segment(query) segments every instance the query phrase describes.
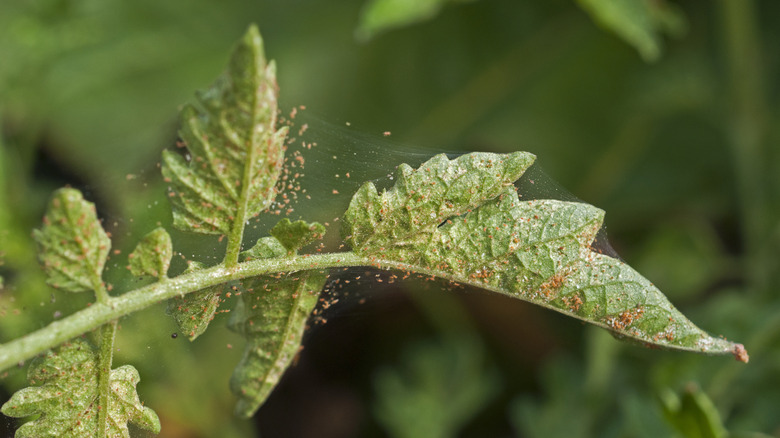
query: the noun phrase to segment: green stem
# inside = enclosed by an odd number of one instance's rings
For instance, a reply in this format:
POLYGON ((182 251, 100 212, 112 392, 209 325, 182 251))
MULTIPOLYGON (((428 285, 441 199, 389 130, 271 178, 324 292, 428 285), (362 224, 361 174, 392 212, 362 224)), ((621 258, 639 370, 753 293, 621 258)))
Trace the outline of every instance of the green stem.
MULTIPOLYGON (((299 257, 265 260, 257 260, 240 263, 230 269, 223 264, 206 269, 182 275, 165 281, 152 284, 94 304, 65 318, 51 323, 43 328, 11 341, 0 346, 0 371, 27 360, 47 350, 119 318, 161 302, 209 287, 227 282, 266 274, 328 268, 378 265, 374 260, 349 252, 298 256, 299 257)), ((404 269, 409 266, 400 263, 382 262, 382 268, 393 268, 404 269)))
MULTIPOLYGON (((763 78, 763 71, 755 5, 752 0, 721 0, 720 4, 724 49, 729 71, 729 81, 732 103, 729 118, 730 137, 741 213, 741 232, 745 248, 744 265, 748 275, 748 289, 765 293, 769 291, 772 265, 764 254, 770 250, 771 235, 770 224, 765 220, 771 216, 769 209, 770 203, 764 187, 769 172, 765 166, 765 143, 767 112, 766 93, 763 78)), ((736 379, 743 373, 744 368, 729 365, 721 368, 711 381, 707 391, 714 400, 722 399, 735 384, 736 379)), ((772 318, 757 329, 747 343, 754 352, 765 353, 767 342, 775 336, 780 325, 780 318, 772 318)))
POLYGON ((98 392, 99 396, 98 403, 98 438, 105 438, 107 429, 108 421, 110 386, 110 376, 112 365, 113 349, 118 321, 114 320, 102 327, 102 332, 100 349, 99 353, 98 384, 98 392))
POLYGON ((728 115, 733 156, 740 204, 742 236, 745 246, 746 266, 750 273, 750 285, 754 290, 767 291, 769 274, 767 264, 762 255, 766 247, 768 207, 765 187, 766 182, 765 144, 767 112, 761 55, 754 1, 749 0, 721 0, 721 18, 723 22, 725 53, 729 71, 729 82, 733 104, 728 115))
POLYGON ((101 287, 96 289, 95 288, 96 300, 99 303, 106 303, 110 300, 110 296, 109 296, 105 287, 101 287))
MULTIPOLYGON (((98 374, 98 403, 97 407, 98 411, 98 438, 105 438, 107 427, 109 407, 110 383, 110 375, 112 366, 113 352, 117 326, 117 321, 113 320, 101 327, 101 337, 99 353, 98 374)), ((98 305, 108 305, 111 299, 99 274, 94 274, 92 283, 96 285, 95 290, 98 305)))
MULTIPOLYGON (((228 282, 270 274, 364 266, 387 270, 399 270, 449 280, 456 283, 475 286, 498 293, 508 293, 504 290, 491 288, 478 279, 458 276, 450 272, 369 256, 363 256, 350 252, 344 252, 258 260, 240 263, 231 268, 223 264, 186 274, 131 291, 103 302, 98 302, 61 320, 52 322, 46 327, 0 346, 0 372, 62 343, 124 316, 172 298, 228 282)), ((665 348, 711 354, 736 354, 742 346, 723 340, 712 340, 708 349, 669 345, 665 348)), ((576 314, 567 312, 544 302, 531 300, 534 304, 578 318, 595 325, 609 329, 610 327, 606 322, 587 319, 576 314)), ((517 298, 527 300, 523 296, 511 295, 517 298)), ((628 333, 623 334, 627 337, 633 337, 628 333)))
POLYGON ((101 276, 100 273, 92 273, 92 282, 97 302, 104 304, 110 302, 111 296, 109 295, 101 276))

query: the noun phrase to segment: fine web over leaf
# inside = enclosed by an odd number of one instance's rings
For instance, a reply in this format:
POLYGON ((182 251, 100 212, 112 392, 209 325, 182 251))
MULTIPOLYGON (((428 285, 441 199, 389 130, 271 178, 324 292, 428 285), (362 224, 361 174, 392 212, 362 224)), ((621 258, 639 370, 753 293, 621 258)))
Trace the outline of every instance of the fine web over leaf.
MULTIPOLYGON (((28 380, 33 386, 18 391, 1 407, 4 415, 20 418, 40 414, 38 418, 21 426, 16 433, 16 438, 31 437, 60 437, 77 438, 98 435, 99 412, 107 408, 99 404, 99 356, 97 351, 85 341, 76 339, 34 360, 28 371, 28 380)), ((161 424, 153 410, 142 405, 136 392, 136 386, 140 380, 137 370, 128 364, 110 371, 106 429, 100 436, 121 437, 131 437, 126 423, 130 422, 141 428, 159 433, 161 424)))
POLYGON ((739 358, 744 349, 741 345, 711 337, 693 324, 671 305, 661 292, 635 271, 620 261, 593 251, 590 246, 603 222, 603 211, 587 204, 548 200, 521 201, 512 184, 533 160, 529 154, 499 154, 471 153, 451 161, 442 156, 435 157, 416 170, 400 165, 395 186, 379 194, 371 182, 358 189, 344 217, 346 238, 356 253, 369 257, 381 266, 385 261, 400 262, 410 271, 427 273, 456 282, 475 286, 528 301, 609 329, 618 335, 650 345, 708 353, 733 353, 739 358))

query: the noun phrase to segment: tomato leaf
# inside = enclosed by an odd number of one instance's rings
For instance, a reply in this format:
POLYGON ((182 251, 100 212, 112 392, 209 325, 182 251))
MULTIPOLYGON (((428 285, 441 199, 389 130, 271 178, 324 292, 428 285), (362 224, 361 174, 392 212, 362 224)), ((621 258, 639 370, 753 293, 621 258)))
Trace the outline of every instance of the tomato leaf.
POLYGON ((270 234, 274 237, 287 249, 288 253, 293 254, 303 247, 317 240, 322 239, 326 230, 322 224, 316 222, 310 223, 300 220, 292 222, 287 218, 283 218, 270 230, 270 234))
POLYGON ((422 272, 460 283, 479 287, 534 303, 611 330, 618 336, 661 347, 708 353, 729 353, 746 362, 747 356, 742 345, 709 336, 676 310, 654 285, 621 261, 595 252, 590 246, 602 224, 604 212, 588 204, 548 200, 521 201, 511 183, 526 169, 527 155, 517 154, 502 155, 473 153, 449 162, 443 155, 435 157, 415 171, 404 165, 399 167, 395 186, 379 195, 372 183, 365 184, 354 196, 344 217, 347 240, 357 253, 375 259, 380 265, 383 260, 404 263, 410 271, 422 272))
POLYGON ((466 2, 470 0, 367 0, 361 9, 360 22, 355 34, 359 39, 367 40, 382 32, 392 29, 410 25, 431 19, 438 15, 447 3, 458 2, 466 2))
POLYGON ((84 200, 79 190, 64 188, 56 191, 53 195, 43 219, 44 226, 39 230, 34 230, 33 236, 39 246, 39 258, 48 276, 48 285, 70 292, 79 292, 102 289, 102 273, 111 244, 96 215, 94 204, 84 200))
MULTIPOLYGON (((227 286, 220 284, 182 296, 173 298, 168 301, 166 312, 173 317, 179 329, 179 331, 188 336, 189 340, 193 341, 198 337, 205 332, 215 315, 222 300, 223 289, 227 286)), ((203 265, 197 262, 190 262, 185 273, 190 273, 204 268, 203 265)))
POLYGON ((475 153, 464 155, 452 161, 443 154, 435 156, 416 170, 405 164, 401 164, 396 171, 396 183, 391 189, 379 194, 374 184, 370 182, 364 184, 353 197, 344 218, 345 222, 344 237, 355 251, 366 252, 390 246, 402 246, 417 236, 427 236, 447 218, 462 214, 499 194, 505 186, 512 185, 533 162, 535 157, 530 153, 518 152, 507 155, 484 153, 475 153))
POLYGON ((28 380, 33 386, 17 391, 2 407, 2 413, 8 416, 20 418, 35 415, 39 417, 21 426, 16 433, 16 438, 33 437, 73 437, 98 436, 98 410, 108 409, 105 436, 130 438, 127 423, 130 422, 141 428, 159 433, 161 424, 155 412, 141 403, 136 392, 136 386, 140 380, 137 370, 128 364, 110 371, 108 406, 99 406, 98 379, 100 371, 97 351, 85 341, 78 339, 63 345, 41 357, 35 359, 28 370, 28 380))
MULTIPOLYGON (((230 383, 231 389, 239 398, 235 411, 237 415, 246 418, 251 417, 268 397, 285 371, 290 365, 301 347, 301 342, 308 318, 317 303, 320 292, 327 278, 326 272, 305 271, 291 274, 281 278, 277 276, 260 276, 244 282, 244 290, 233 312, 229 327, 247 339, 243 356, 233 373, 230 383)), ((285 248, 272 237, 260 239, 255 254, 259 259, 261 254, 277 255, 279 248, 285 248)))
POLYGON ((171 151, 164 151, 162 172, 166 180, 171 183, 170 197, 173 204, 174 226, 180 229, 208 234, 222 234, 239 241, 246 221, 269 207, 276 195, 275 184, 280 175, 284 154, 284 145, 287 127, 276 129, 277 109, 277 88, 274 62, 266 62, 261 38, 256 27, 252 25, 233 51, 227 69, 208 90, 198 94, 198 105, 186 105, 181 112, 181 137, 187 148, 186 157, 171 151))
POLYGON ((662 0, 624 0, 620 1, 602 0, 577 0, 580 5, 599 25, 612 32, 636 49, 645 61, 655 61, 660 57, 662 49, 662 35, 665 33, 676 36, 684 32, 687 25, 684 16, 681 11, 668 1, 662 0))
POLYGON ((129 260, 129 267, 133 275, 140 276, 147 275, 161 279, 166 278, 173 252, 171 240, 169 235, 165 229, 161 228, 157 228, 146 235, 138 244, 132 253, 128 256, 129 260))

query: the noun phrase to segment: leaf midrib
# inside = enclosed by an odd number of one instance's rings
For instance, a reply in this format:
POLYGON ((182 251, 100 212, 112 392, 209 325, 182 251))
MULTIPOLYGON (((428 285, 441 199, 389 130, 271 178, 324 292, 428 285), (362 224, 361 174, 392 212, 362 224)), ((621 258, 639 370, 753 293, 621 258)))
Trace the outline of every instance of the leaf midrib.
MULTIPOLYGON (((247 213, 252 176, 256 165, 257 156, 259 149, 259 141, 256 126, 258 123, 257 116, 258 111, 257 106, 258 102, 257 89, 260 85, 254 83, 255 91, 252 95, 250 119, 252 122, 252 133, 250 137, 249 144, 244 146, 247 150, 247 155, 244 163, 242 176, 240 196, 237 200, 237 208, 235 217, 228 236, 228 240, 224 263, 226 267, 232 267, 238 264, 240 250, 247 213)), ((255 73, 254 77, 258 77, 255 73)))

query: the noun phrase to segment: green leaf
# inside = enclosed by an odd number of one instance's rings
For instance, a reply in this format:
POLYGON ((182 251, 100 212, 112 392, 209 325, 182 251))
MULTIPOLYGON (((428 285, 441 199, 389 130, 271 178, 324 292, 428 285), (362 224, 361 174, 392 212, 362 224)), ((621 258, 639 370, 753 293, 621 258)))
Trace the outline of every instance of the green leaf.
POLYGON ((368 0, 362 8, 359 26, 355 35, 360 39, 366 40, 384 31, 428 20, 436 16, 447 3, 456 1, 463 2, 471 0, 368 0))
POLYGON ((603 27, 613 32, 629 44, 635 47, 645 61, 655 61, 660 57, 662 44, 661 34, 665 32, 671 35, 678 35, 684 32, 686 25, 684 16, 678 9, 664 0, 623 0, 619 1, 607 0, 577 0, 581 7, 592 16, 595 21, 603 27))
POLYGON ((690 384, 680 397, 668 388, 661 393, 662 409, 667 422, 686 438, 723 438, 729 435, 721 419, 719 412, 710 398, 696 385, 690 384))
POLYGON ((326 230, 322 224, 316 222, 310 223, 300 220, 292 222, 287 218, 283 218, 270 230, 270 234, 278 240, 287 250, 288 254, 293 254, 303 247, 314 241, 322 239, 326 230))
POLYGON ((548 302, 551 306, 579 317, 588 321, 609 329, 618 335, 654 345, 671 348, 678 348, 704 352, 734 352, 736 346, 730 342, 720 339, 710 337, 677 311, 661 292, 650 282, 626 264, 616 259, 591 251, 575 271, 561 279, 561 283, 554 299, 548 302))
POLYGON ((38 418, 23 425, 16 432, 16 437, 70 437, 77 438, 98 435, 98 411, 108 408, 108 420, 104 436, 119 437, 129 437, 128 421, 144 429, 159 433, 160 429, 159 419, 152 409, 143 406, 138 397, 135 387, 140 380, 137 370, 129 364, 110 371, 108 406, 98 406, 98 379, 100 371, 97 352, 85 341, 76 339, 34 360, 28 371, 28 381, 35 386, 17 391, 2 407, 2 413, 8 416, 20 418, 40 414, 38 418))
MULTIPOLYGON (((310 314, 318 302, 319 294, 328 276, 325 272, 306 271, 291 274, 281 279, 275 276, 262 276, 244 281, 244 290, 233 312, 229 327, 247 339, 242 359, 236 367, 230 381, 231 390, 239 397, 235 410, 237 415, 246 418, 251 417, 268 397, 285 371, 290 365, 301 347, 301 340, 310 314)), ((269 243, 276 238, 263 238, 256 253, 267 250, 267 254, 275 254, 273 249, 276 245, 269 243)))
POLYGON ((393 259, 414 264, 418 264, 451 273, 472 283, 514 294, 534 291, 535 296, 546 298, 549 292, 546 283, 556 274, 561 274, 578 262, 582 252, 593 240, 601 225, 604 212, 590 205, 549 200, 519 201, 514 187, 506 187, 498 198, 485 204, 462 217, 452 218, 427 236, 423 236, 414 244, 388 246, 382 254, 390 254, 393 259))
MULTIPOLYGON (((376 259, 403 263, 412 271, 429 273, 452 281, 475 286, 531 302, 608 329, 620 336, 646 344, 705 353, 732 353, 740 360, 747 361, 747 354, 741 345, 712 337, 697 327, 672 306, 663 294, 641 275, 620 261, 593 251, 590 247, 603 221, 604 212, 587 204, 548 200, 520 201, 513 185, 509 187, 502 171, 492 175, 474 167, 472 163, 512 163, 517 154, 485 158, 485 154, 471 154, 449 163, 446 174, 459 175, 462 181, 470 181, 466 175, 473 173, 479 180, 464 184, 445 183, 440 174, 429 169, 443 169, 442 157, 435 157, 415 171, 401 165, 396 186, 379 196, 372 185, 364 185, 355 195, 344 217, 345 228, 352 231, 348 239, 356 253, 376 259)), ((503 165, 495 165, 488 169, 495 170, 503 165)), ((516 180, 519 172, 510 172, 516 180)))
POLYGON ((69 187, 55 191, 43 220, 44 226, 39 230, 35 230, 33 236, 39 246, 39 258, 48 276, 48 284, 56 288, 71 292, 96 291, 103 289, 102 272, 111 244, 96 215, 94 204, 84 200, 80 192, 69 187))
POLYGON ((171 239, 166 230, 162 228, 157 228, 149 233, 141 240, 132 253, 128 256, 129 260, 129 267, 133 275, 140 276, 147 275, 161 279, 166 278, 168 270, 173 253, 171 239))
POLYGON ((244 251, 240 254, 242 261, 246 261, 260 259, 277 258, 287 256, 287 249, 281 244, 277 238, 273 237, 263 237, 257 241, 257 243, 251 249, 244 251))
POLYGON ((170 198, 173 204, 174 224, 179 229, 208 234, 221 234, 240 239, 245 222, 270 206, 276 195, 275 185, 281 171, 287 127, 276 129, 277 109, 277 88, 274 62, 266 63, 261 38, 256 27, 252 25, 233 51, 227 69, 210 88, 198 95, 198 105, 187 105, 181 112, 181 137, 187 148, 186 157, 172 151, 164 151, 162 172, 166 180, 171 183, 170 198))
MULTIPOLYGON (((173 317, 179 329, 183 334, 187 335, 190 341, 194 341, 198 337, 203 334, 214 317, 222 300, 222 295, 225 287, 224 283, 216 286, 211 287, 169 300, 166 312, 173 317)), ((190 273, 204 268, 203 264, 196 262, 190 262, 184 273, 190 273)))
POLYGON ((396 171, 396 185, 380 195, 372 182, 365 183, 353 197, 344 218, 345 222, 344 234, 351 247, 359 252, 370 252, 393 245, 409 245, 414 239, 427 237, 448 217, 460 215, 490 199, 495 198, 504 188, 519 178, 535 159, 533 154, 518 152, 513 154, 471 153, 450 161, 444 154, 436 155, 416 170, 405 164, 401 164, 396 171))
POLYGON ((373 381, 377 399, 374 408, 375 415, 390 436, 395 438, 452 437, 494 398, 499 388, 498 376, 495 370, 486 367, 484 349, 479 341, 467 336, 448 338, 438 342, 422 342, 405 349, 398 367, 380 369, 375 374, 373 381))

